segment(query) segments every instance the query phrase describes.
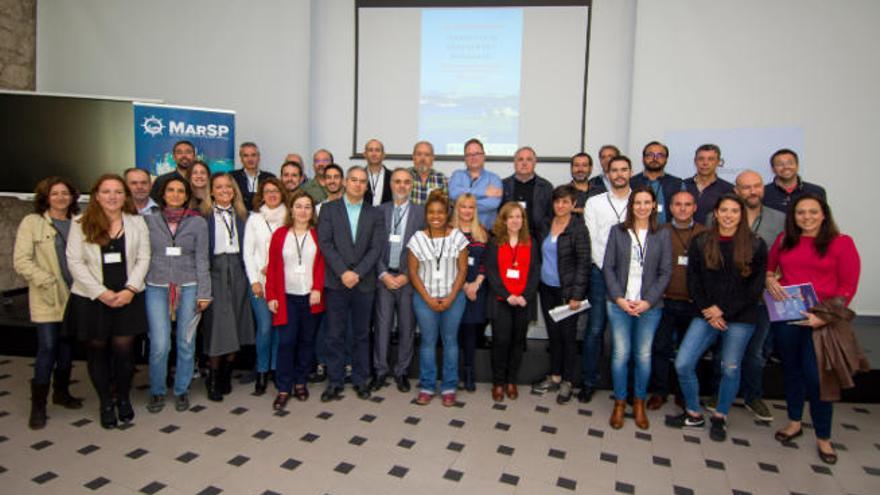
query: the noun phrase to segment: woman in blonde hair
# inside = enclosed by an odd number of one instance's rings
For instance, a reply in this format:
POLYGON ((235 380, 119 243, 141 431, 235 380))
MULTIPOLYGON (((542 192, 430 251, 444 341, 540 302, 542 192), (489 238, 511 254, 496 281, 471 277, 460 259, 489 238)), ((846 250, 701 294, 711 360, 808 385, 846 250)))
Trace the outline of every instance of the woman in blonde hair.
POLYGON ((80 340, 87 342, 87 359, 89 375, 99 397, 101 427, 114 429, 118 420, 128 423, 135 416, 129 397, 134 364, 132 350, 135 336, 147 332, 147 323, 143 292, 150 261, 150 243, 148 229, 142 217, 138 216, 130 192, 122 178, 117 175, 107 174, 100 177, 90 192, 90 199, 84 214, 72 222, 66 250, 68 265, 73 281, 65 319, 65 334, 76 333, 80 340), (115 405, 113 399, 111 382, 115 385, 115 405))
POLYGON ((490 293, 487 312, 492 321, 492 369, 493 381, 492 396, 495 401, 503 400, 504 395, 513 400, 518 397, 516 382, 518 370, 521 363, 527 328, 529 321, 535 320, 537 315, 536 295, 539 279, 541 258, 537 243, 531 240, 525 209, 517 202, 508 202, 502 206, 493 226, 494 240, 490 242, 486 260, 486 274, 489 281, 490 293))
POLYGON ((477 337, 484 331, 486 318, 486 294, 484 258, 488 234, 478 221, 476 197, 470 193, 463 193, 455 202, 451 225, 461 231, 467 239, 468 262, 465 283, 462 289, 466 297, 465 309, 462 318, 459 333, 459 343, 463 356, 462 380, 464 389, 470 392, 475 391, 475 352, 477 337))
POLYGON ((212 176, 210 183, 210 195, 202 202, 202 211, 207 216, 213 302, 205 314, 205 328, 204 351, 209 356, 208 399, 214 401, 221 401, 223 396, 231 392, 231 377, 236 352, 244 345, 252 345, 254 341, 254 322, 248 294, 248 285, 243 258, 243 241, 247 212, 242 201, 242 196, 231 174, 223 173, 212 176))

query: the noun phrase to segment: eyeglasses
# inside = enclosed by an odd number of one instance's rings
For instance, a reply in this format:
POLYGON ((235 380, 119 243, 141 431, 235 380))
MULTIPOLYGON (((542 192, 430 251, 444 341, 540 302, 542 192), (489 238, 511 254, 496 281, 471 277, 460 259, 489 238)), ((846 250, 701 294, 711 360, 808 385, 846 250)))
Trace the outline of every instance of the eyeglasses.
POLYGON ((486 153, 483 152, 475 152, 473 153, 464 154, 466 158, 473 158, 477 157, 482 156, 486 153))
POLYGON ((655 153, 647 152, 643 154, 644 158, 653 158, 658 159, 667 157, 667 153, 655 153))

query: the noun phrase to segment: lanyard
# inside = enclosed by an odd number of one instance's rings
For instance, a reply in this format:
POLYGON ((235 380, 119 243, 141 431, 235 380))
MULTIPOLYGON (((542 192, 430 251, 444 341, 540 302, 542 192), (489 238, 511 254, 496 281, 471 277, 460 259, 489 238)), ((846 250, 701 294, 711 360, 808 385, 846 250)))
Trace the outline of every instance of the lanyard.
POLYGON ((375 175, 371 172, 368 173, 369 179, 370 181, 371 191, 374 197, 382 195, 380 194, 382 193, 376 190, 379 184, 381 176, 383 171, 381 169, 380 172, 374 176, 375 175), (375 176, 375 181, 374 179, 375 176))
POLYGON ((608 192, 606 198, 607 200, 609 205, 612 209, 618 221, 618 223, 622 221, 621 218, 621 214, 625 213, 626 209, 624 206, 624 209, 620 212, 615 208, 611 199, 611 192, 608 192))
POLYGON ((173 233, 168 223, 166 218, 160 212, 160 216, 162 217, 163 222, 166 227, 171 238, 171 246, 174 247, 176 246, 176 236, 180 230, 180 226, 183 220, 182 218, 178 223, 176 228, 173 233))
POLYGON ((631 229, 631 231, 634 235, 637 245, 639 262, 640 266, 644 266, 645 252, 644 254, 645 248, 641 242, 638 233, 635 229, 631 229))
POLYGON ((402 221, 405 217, 408 211, 409 207, 408 201, 406 208, 401 209, 399 216, 396 221, 393 222, 392 232, 397 233, 400 225, 402 221))
POLYGON ((247 178, 248 182, 249 192, 254 193, 256 192, 259 175, 255 175, 251 180, 251 178, 246 172, 245 175, 247 178))
POLYGON ((229 244, 232 246, 235 235, 235 226, 234 219, 232 219, 232 214, 229 210, 218 208, 215 210, 219 212, 224 225, 226 228, 228 234, 229 244), (229 221, 227 221, 227 216, 229 216, 229 221))
POLYGON ((291 228, 291 230, 295 239, 295 243, 297 248, 298 264, 300 266, 302 266, 302 253, 304 249, 307 238, 309 234, 307 230, 304 236, 301 243, 300 242, 295 230, 291 228))
POLYGON ((436 262, 435 267, 436 271, 440 271, 440 262, 443 252, 445 246, 446 236, 444 236, 441 243, 439 252, 436 252, 435 248, 434 237, 429 237, 431 244, 431 255, 435 258, 436 262))

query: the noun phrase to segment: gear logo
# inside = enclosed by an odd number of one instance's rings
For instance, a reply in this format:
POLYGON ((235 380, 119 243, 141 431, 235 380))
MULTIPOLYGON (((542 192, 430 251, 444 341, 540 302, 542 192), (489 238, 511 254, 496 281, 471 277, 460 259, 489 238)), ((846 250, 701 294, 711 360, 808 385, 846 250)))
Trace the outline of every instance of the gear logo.
POLYGON ((146 134, 148 134, 152 137, 159 135, 161 135, 164 129, 165 128, 161 119, 151 115, 150 117, 146 117, 143 122, 141 126, 146 134))

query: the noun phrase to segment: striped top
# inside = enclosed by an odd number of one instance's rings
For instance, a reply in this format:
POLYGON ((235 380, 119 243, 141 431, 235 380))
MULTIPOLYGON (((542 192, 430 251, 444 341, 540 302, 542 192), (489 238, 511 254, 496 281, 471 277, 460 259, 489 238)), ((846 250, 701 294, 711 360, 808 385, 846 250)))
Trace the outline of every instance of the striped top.
POLYGON ((461 251, 467 248, 468 240, 460 230, 452 229, 448 235, 444 237, 431 238, 423 231, 419 231, 414 234, 406 246, 419 261, 418 275, 430 297, 443 297, 449 294, 458 273, 457 261, 461 251))

